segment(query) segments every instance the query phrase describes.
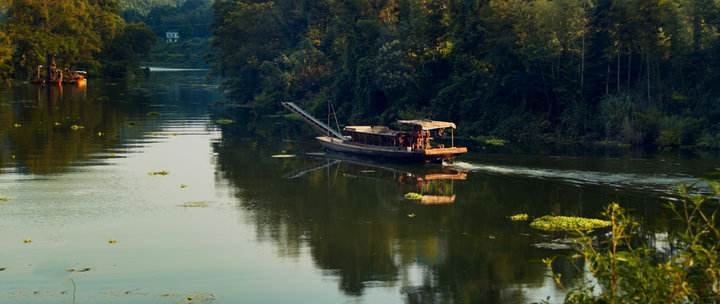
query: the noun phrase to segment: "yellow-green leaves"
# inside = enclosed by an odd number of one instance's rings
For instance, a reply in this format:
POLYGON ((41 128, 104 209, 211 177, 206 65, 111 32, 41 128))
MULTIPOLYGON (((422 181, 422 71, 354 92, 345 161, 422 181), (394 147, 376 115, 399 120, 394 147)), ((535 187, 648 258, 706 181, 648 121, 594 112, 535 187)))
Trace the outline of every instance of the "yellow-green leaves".
POLYGON ((524 213, 520 213, 511 216, 508 218, 512 221, 527 221, 529 218, 528 214, 524 213))
POLYGON ((422 194, 417 193, 413 192, 409 192, 404 195, 404 197, 405 199, 410 200, 421 200, 422 198, 422 194))
POLYGON ((607 227, 611 225, 609 221, 587 218, 567 216, 553 216, 547 215, 536 219, 531 222, 530 227, 540 230, 549 231, 585 231, 594 229, 607 227))

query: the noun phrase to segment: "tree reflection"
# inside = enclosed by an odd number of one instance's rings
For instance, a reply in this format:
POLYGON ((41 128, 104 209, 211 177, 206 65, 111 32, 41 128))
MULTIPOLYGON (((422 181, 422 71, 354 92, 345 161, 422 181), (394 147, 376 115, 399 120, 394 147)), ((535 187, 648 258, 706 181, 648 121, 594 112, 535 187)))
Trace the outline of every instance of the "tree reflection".
MULTIPOLYGON (((503 215, 510 214, 515 206, 497 204, 495 184, 483 181, 471 185, 462 178, 452 179, 459 172, 428 172, 427 167, 386 168, 344 160, 311 158, 279 159, 268 157, 275 151, 300 151, 309 146, 294 142, 273 142, 264 137, 227 135, 214 147, 218 155, 218 171, 236 187, 241 207, 255 227, 258 239, 275 243, 280 255, 297 256, 308 247, 317 267, 326 274, 339 278, 339 288, 348 295, 361 296, 368 287, 388 286, 399 287, 408 303, 455 302, 503 302, 502 290, 513 284, 542 285, 546 269, 538 261, 546 255, 541 250, 529 250, 532 240, 521 233, 529 233, 527 226, 510 225, 503 215), (417 190, 458 197, 452 204, 425 205, 404 200, 403 193, 417 190)), ((280 129, 271 127, 265 131, 281 139, 280 129)))

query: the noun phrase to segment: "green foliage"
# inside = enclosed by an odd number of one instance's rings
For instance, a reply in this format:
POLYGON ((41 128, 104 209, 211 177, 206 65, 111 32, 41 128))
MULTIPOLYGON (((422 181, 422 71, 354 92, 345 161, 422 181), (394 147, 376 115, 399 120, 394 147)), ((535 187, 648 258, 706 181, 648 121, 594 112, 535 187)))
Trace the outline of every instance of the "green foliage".
POLYGON ((511 216, 508 218, 512 221, 527 221, 529 218, 528 214, 524 213, 520 213, 511 216))
POLYGON ((31 75, 36 66, 45 63, 45 55, 50 54, 56 54, 59 66, 75 66, 87 69, 95 69, 99 68, 98 54, 102 51, 104 44, 122 30, 124 23, 118 15, 113 1, 100 1, 81 0, 77 1, 13 1, 8 10, 8 28, 14 47, 14 60, 15 71, 21 75, 31 75))
POLYGON ((611 224, 609 221, 588 218, 568 216, 554 216, 546 215, 534 220, 530 223, 530 227, 540 230, 549 231, 584 231, 607 227, 611 224))
POLYGON ((155 35, 145 24, 139 23, 133 23, 127 25, 122 32, 113 39, 103 55, 105 62, 103 69, 104 74, 113 77, 123 77, 127 75, 131 68, 138 66, 140 58, 147 55, 155 42, 155 35))
MULTIPOLYGON (((491 134, 514 140, 535 140, 559 136, 594 141, 608 141, 637 145, 667 144, 690 145, 698 143, 703 130, 710 128, 720 110, 711 97, 716 95, 720 71, 711 67, 720 65, 720 36, 715 34, 720 26, 720 11, 718 2, 677 0, 663 1, 625 0, 580 1, 560 0, 421 1, 417 0, 349 1, 275 1, 222 0, 214 2, 213 53, 211 59, 215 71, 223 80, 223 87, 234 102, 249 105, 260 111, 279 111, 279 100, 293 100, 310 103, 306 108, 314 108, 319 95, 334 102, 344 120, 353 123, 386 123, 401 116, 427 117, 457 121, 473 134, 491 134), (677 117, 680 124, 666 117, 677 117)), ((324 107, 317 107, 321 116, 324 107)))
POLYGON ((120 74, 137 63, 137 57, 147 52, 152 44, 153 36, 148 36, 146 28, 138 24, 126 25, 119 15, 120 4, 114 0, 36 1, 19 0, 9 1, 6 12, 7 24, 0 25, 0 78, 30 78, 39 65, 46 65, 46 55, 54 55, 59 68, 87 69, 92 72, 101 70, 104 65, 104 71, 110 71, 111 75, 120 74))
POLYGON ((0 23, 0 79, 7 79, 12 71, 11 61, 12 55, 12 43, 9 37, 5 31, 5 26, 0 23))
MULTIPOLYGON (((668 255, 661 255, 654 249, 646 246, 637 239, 641 232, 638 222, 616 203, 608 206, 604 214, 611 224, 611 232, 608 239, 603 239, 598 245, 589 234, 581 237, 577 240, 582 246, 581 252, 591 273, 597 279, 597 283, 588 282, 569 291, 565 299, 565 303, 715 303, 720 301, 720 233, 717 226, 717 206, 711 207, 712 197, 688 193, 687 188, 681 188, 680 195, 684 198, 682 206, 668 205, 684 225, 681 230, 673 232, 670 237, 673 248, 668 255)), ((711 183, 717 196, 719 188, 716 183, 711 183)))
POLYGON ((405 199, 410 200, 421 200, 422 198, 422 194, 413 192, 409 192, 404 195, 404 197, 405 199))
POLYGON ((179 32, 181 39, 206 38, 211 35, 210 27, 213 19, 211 7, 212 1, 206 0, 186 0, 184 1, 178 1, 173 5, 156 5, 150 9, 147 15, 140 20, 146 23, 153 29, 157 36, 164 36, 167 31, 179 32))

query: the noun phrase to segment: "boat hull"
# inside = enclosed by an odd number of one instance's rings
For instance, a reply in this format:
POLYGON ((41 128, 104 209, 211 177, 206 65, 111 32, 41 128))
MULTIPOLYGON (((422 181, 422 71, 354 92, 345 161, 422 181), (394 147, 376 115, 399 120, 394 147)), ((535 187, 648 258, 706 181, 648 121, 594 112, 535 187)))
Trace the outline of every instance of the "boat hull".
POLYGON ((443 161, 452 160, 456 155, 466 153, 467 148, 442 148, 426 150, 418 150, 410 151, 402 149, 398 147, 390 147, 367 145, 354 143, 328 136, 322 136, 317 138, 321 145, 325 148, 332 151, 357 155, 376 158, 380 157, 385 159, 402 162, 430 162, 439 163, 443 161))

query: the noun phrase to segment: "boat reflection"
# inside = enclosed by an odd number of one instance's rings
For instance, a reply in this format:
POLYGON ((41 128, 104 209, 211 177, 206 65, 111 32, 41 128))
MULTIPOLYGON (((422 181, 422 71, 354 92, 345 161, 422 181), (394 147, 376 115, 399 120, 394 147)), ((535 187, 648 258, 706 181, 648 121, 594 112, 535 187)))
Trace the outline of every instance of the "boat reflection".
POLYGON ((404 193, 412 193, 417 195, 417 199, 412 200, 422 205, 438 205, 451 204, 455 202, 454 185, 455 181, 462 181, 467 180, 468 172, 440 166, 395 166, 373 162, 362 158, 355 158, 344 155, 332 153, 311 153, 307 155, 317 160, 315 164, 287 173, 284 177, 290 179, 294 179, 302 177, 316 171, 325 170, 336 172, 344 177, 361 178, 381 179, 394 181, 404 193))

